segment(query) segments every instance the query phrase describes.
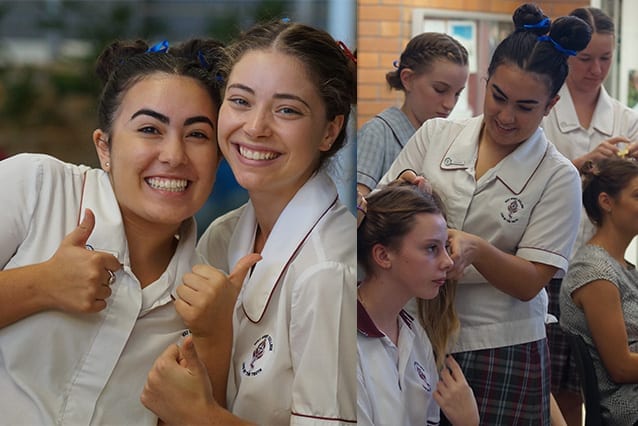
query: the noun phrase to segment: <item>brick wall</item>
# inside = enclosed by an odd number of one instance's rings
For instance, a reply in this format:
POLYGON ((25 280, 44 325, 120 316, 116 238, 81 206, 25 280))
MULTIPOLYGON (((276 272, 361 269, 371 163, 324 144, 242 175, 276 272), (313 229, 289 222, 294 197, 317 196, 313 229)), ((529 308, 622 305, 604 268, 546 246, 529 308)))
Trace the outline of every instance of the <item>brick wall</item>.
MULTIPOLYGON (((412 12, 414 8, 437 8, 441 9, 506 14, 510 15, 523 2, 507 0, 358 0, 357 46, 358 84, 357 124, 358 128, 375 114, 392 105, 400 106, 403 100, 403 92, 390 91, 385 80, 385 74, 393 69, 393 62, 399 58, 401 52, 411 37, 412 23, 412 12)), ((575 8, 589 5, 589 1, 577 0, 556 0, 554 1, 536 1, 546 14, 552 18, 567 14, 575 8)))

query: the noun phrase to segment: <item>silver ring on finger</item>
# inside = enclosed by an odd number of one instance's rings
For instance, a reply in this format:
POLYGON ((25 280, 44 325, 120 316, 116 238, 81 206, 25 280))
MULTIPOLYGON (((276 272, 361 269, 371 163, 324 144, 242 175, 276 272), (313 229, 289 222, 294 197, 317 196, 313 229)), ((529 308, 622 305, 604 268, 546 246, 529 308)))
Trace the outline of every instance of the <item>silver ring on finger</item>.
POLYGON ((116 276, 114 272, 108 269, 106 269, 109 275, 108 283, 107 283, 110 287, 116 280, 116 276))

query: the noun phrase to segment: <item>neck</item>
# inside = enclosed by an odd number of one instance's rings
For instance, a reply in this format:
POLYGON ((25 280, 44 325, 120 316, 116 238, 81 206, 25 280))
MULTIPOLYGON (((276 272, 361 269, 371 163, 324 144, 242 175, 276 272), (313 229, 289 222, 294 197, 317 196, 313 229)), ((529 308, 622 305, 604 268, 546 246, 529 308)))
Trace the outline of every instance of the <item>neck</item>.
POLYGON ((289 200, 285 202, 278 202, 278 200, 274 200, 270 197, 264 197, 254 196, 251 192, 250 197, 254 209, 257 222, 257 232, 255 238, 255 244, 254 251, 257 253, 261 253, 266 242, 279 217, 287 204, 289 200))
POLYGON ((158 279, 166 269, 177 248, 178 241, 175 236, 179 231, 179 225, 162 227, 155 226, 150 229, 131 223, 125 223, 125 230, 128 244, 131 269, 140 282, 142 289, 158 279))
POLYGON ((575 105, 580 105, 595 106, 597 102, 601 90, 599 86, 596 90, 591 90, 587 91, 579 90, 575 87, 575 85, 568 80, 567 84, 570 94, 575 105))
POLYGON ((596 232, 588 243, 602 247, 617 261, 622 265, 626 265, 625 258, 625 253, 633 237, 634 236, 617 228, 607 221, 596 232))
POLYGON ((573 87, 569 83, 567 84, 580 125, 587 130, 590 127, 592 118, 595 110, 600 92, 600 88, 594 91, 580 91, 573 87))
POLYGON ((415 115, 412 111, 408 106, 407 102, 404 102, 401 108, 401 110, 406 116, 415 129, 419 129, 423 123, 418 120, 417 119, 415 115))
POLYGON ((479 143, 476 163, 475 168, 475 179, 478 180, 489 170, 497 164, 504 158, 516 149, 519 145, 509 146, 510 145, 503 146, 493 142, 485 129, 485 125, 482 126, 479 137, 479 143))
POLYGON ((366 311, 377 327, 396 344, 398 337, 398 318, 400 312, 410 299, 410 297, 398 292, 395 284, 377 276, 364 279, 359 286, 358 291, 358 296, 366 311))

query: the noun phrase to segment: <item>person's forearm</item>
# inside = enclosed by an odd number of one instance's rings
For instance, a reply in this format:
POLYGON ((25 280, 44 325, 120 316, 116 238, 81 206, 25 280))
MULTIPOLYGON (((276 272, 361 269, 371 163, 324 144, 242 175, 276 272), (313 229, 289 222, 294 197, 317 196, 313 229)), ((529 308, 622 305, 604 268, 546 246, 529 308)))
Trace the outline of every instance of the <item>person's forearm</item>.
POLYGON ((541 273, 533 263, 517 256, 506 253, 495 247, 488 242, 481 239, 478 254, 475 259, 473 264, 476 268, 487 280, 490 284, 513 297, 523 301, 527 301, 533 298, 538 294, 551 278, 555 269, 551 269, 545 274, 541 273))
POLYGON ((47 297, 43 293, 41 286, 42 279, 47 276, 43 269, 43 264, 35 264, 29 266, 0 271, 0 328, 5 327, 26 317, 50 308, 47 303, 47 297))
POLYGON ((193 336, 193 341, 199 357, 206 367, 212 385, 214 398, 220 406, 225 408, 227 406, 226 399, 227 382, 230 367, 232 346, 232 329, 229 334, 226 332, 221 335, 217 335, 213 338, 205 338, 193 336))

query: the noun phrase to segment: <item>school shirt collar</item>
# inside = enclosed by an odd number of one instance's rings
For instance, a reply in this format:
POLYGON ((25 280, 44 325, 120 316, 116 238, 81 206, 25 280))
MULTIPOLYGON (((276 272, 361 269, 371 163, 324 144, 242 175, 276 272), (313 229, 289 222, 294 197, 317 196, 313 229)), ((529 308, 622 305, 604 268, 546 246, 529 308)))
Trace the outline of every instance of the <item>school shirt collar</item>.
MULTIPOLYGON (((495 175, 513 194, 520 194, 541 163, 546 154, 549 144, 543 132, 539 127, 525 142, 521 143, 518 147, 495 166, 495 175)), ((474 166, 477 158, 478 143, 483 122, 483 115, 468 120, 467 124, 453 140, 447 151, 443 155, 440 165, 441 169, 448 170, 467 169, 474 166)))
MULTIPOLYGON (((357 299, 357 328, 358 332, 367 337, 376 338, 386 337, 384 333, 378 329, 360 301, 357 299)), ((412 323, 414 322, 414 318, 404 310, 401 310, 399 315, 405 325, 412 330, 412 323)))
MULTIPOLYGON (((298 191, 279 216, 262 251, 262 260, 256 264, 251 274, 246 279, 242 288, 241 303, 246 316, 253 322, 259 322, 263 316, 273 293, 277 285, 302 244, 310 234, 317 223, 334 205, 338 198, 336 187, 330 178, 323 172, 317 172, 298 191)), ((240 258, 249 253, 253 252, 254 242, 257 226, 254 208, 249 200, 239 219, 229 245, 229 267, 231 271, 240 258)))
MULTIPOLYGON (((603 85, 601 86, 599 95, 590 126, 591 128, 604 135, 611 137, 613 133, 614 120, 612 99, 606 91, 603 85)), ((581 128, 581 127, 570 92, 566 84, 564 84, 559 92, 560 99, 554 107, 559 128, 562 133, 567 133, 581 128)))
MULTIPOLYGON (((115 256, 123 266, 122 272, 118 271, 116 277, 125 272, 130 276, 134 277, 130 265, 128 246, 120 210, 107 173, 99 169, 91 169, 86 172, 83 191, 83 197, 79 217, 83 217, 84 209, 89 208, 95 213, 95 227, 87 242, 95 250, 107 252, 115 256)), ((140 308, 140 317, 157 307, 165 304, 176 298, 175 290, 181 282, 184 274, 190 272, 195 260, 194 249, 197 237, 194 218, 189 218, 183 222, 180 228, 178 246, 167 268, 157 280, 142 290, 142 304, 140 308)))

